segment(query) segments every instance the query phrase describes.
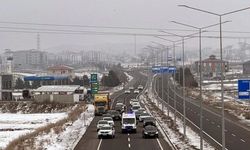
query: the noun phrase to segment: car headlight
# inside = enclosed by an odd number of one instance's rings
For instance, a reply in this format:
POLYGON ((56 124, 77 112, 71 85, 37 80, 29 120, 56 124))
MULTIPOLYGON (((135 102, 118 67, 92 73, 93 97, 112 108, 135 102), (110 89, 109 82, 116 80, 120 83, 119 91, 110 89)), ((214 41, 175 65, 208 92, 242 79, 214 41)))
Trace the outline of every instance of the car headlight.
POLYGON ((148 134, 148 132, 144 132, 144 134, 148 134))
POLYGON ((155 134, 158 134, 158 131, 156 131, 155 134))

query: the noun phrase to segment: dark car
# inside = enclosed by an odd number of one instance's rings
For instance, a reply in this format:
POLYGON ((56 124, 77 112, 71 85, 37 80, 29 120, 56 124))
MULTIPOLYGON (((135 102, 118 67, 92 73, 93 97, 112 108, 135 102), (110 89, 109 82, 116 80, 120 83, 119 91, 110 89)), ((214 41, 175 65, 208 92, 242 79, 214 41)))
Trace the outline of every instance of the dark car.
POLYGON ((154 118, 152 117, 148 117, 144 119, 143 122, 143 127, 150 125, 155 126, 156 126, 156 122, 154 118))
POLYGON ((121 118, 121 116, 120 112, 119 112, 115 110, 109 110, 108 113, 112 115, 110 116, 115 120, 120 120, 121 118))
POLYGON ((109 113, 105 113, 107 114, 104 114, 101 116, 106 117, 111 117, 113 116, 109 113))
POLYGON ((139 116, 143 113, 140 111, 136 111, 135 113, 137 121, 139 118, 139 116))
POLYGON ((158 131, 156 127, 151 125, 148 125, 144 127, 142 133, 143 138, 151 137, 155 137, 158 138, 158 131))

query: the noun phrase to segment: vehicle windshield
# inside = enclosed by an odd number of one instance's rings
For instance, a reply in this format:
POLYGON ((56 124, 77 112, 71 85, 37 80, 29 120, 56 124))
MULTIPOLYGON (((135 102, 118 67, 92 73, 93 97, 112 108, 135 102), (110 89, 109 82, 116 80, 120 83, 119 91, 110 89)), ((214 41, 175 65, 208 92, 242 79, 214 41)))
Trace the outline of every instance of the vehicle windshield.
POLYGON ((149 131, 153 131, 157 129, 153 126, 149 125, 145 127, 145 130, 149 131))
POLYGON ((149 117, 145 118, 145 121, 154 121, 156 120, 152 117, 149 117))
POLYGON ((120 114, 119 113, 118 111, 114 111, 110 113, 114 115, 120 114))
POLYGON ((142 113, 141 116, 149 116, 149 114, 147 113, 142 113))
POLYGON ((107 121, 99 121, 98 124, 108 124, 107 121))
POLYGON ((141 107, 139 106, 133 106, 132 109, 135 110, 139 109, 141 107))
POLYGON ((107 118, 103 118, 103 120, 109 120, 107 121, 114 120, 112 118, 108 117, 107 118))
POLYGON ((101 127, 101 130, 111 130, 112 128, 107 126, 105 127, 101 127))
POLYGON ((95 106, 105 106, 106 104, 106 102, 95 102, 95 106))
POLYGON ((123 124, 134 124, 135 122, 135 118, 123 118, 123 124))

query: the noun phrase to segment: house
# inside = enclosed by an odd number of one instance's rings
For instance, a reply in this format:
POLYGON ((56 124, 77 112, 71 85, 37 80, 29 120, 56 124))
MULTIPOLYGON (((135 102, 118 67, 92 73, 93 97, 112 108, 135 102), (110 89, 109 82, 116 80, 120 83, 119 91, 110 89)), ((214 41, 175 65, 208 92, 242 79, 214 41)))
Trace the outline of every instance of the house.
POLYGON ((75 103, 80 101, 84 99, 84 94, 87 93, 85 88, 78 85, 50 85, 46 86, 42 86, 32 91, 34 99, 37 102, 48 102, 65 103, 75 103))
POLYGON ((215 55, 210 55, 209 58, 205 59, 200 62, 201 61, 196 61, 195 64, 195 69, 198 74, 200 72, 199 67, 201 63, 203 69, 202 72, 204 77, 220 77, 221 69, 221 62, 222 64, 222 68, 223 66, 224 72, 230 71, 229 70, 229 62, 227 61, 222 60, 222 61, 219 59, 217 59, 215 55))
POLYGON ((246 75, 250 75, 250 60, 248 61, 243 63, 243 74, 246 75))

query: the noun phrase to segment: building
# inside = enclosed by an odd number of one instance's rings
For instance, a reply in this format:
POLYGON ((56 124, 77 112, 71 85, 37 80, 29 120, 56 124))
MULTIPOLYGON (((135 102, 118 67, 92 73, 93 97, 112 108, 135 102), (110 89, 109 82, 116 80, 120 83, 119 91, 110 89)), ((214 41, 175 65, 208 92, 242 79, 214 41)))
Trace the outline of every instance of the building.
POLYGON ((250 75, 250 60, 243 63, 243 74, 246 75, 250 75))
POLYGON ((87 90, 85 88, 81 87, 78 85, 52 85, 48 86, 42 86, 37 89, 33 91, 34 100, 37 102, 47 102, 66 103, 73 103, 78 102, 84 100, 84 94, 88 93, 87 92, 87 90))
POLYGON ((5 49, 5 51, 1 57, 1 63, 0 61, 1 67, 1 68, 0 72, 2 73, 6 73, 10 74, 12 73, 14 68, 13 67, 13 54, 11 50, 9 49, 5 49))
POLYGON ((9 74, 4 74, 0 75, 0 100, 7 101, 12 100, 13 83, 13 75, 9 74))
POLYGON ((68 66, 62 65, 54 65, 56 66, 52 66, 47 68, 47 73, 48 75, 57 76, 69 76, 73 77, 74 75, 73 68, 68 66))
POLYGON ((222 66, 224 70, 224 72, 227 72, 229 69, 229 62, 227 61, 222 60, 222 61, 219 59, 217 59, 215 55, 210 55, 209 58, 202 60, 202 62, 200 63, 200 61, 196 61, 195 64, 195 69, 198 74, 200 72, 199 68, 200 64, 202 65, 203 70, 202 71, 204 77, 220 77, 221 69, 221 62, 222 64, 222 66))
POLYGON ((40 70, 46 68, 48 63, 47 57, 47 53, 42 51, 34 50, 36 49, 30 49, 32 50, 28 50, 14 51, 13 54, 14 69, 17 70, 26 70, 24 69, 33 70, 40 70))

